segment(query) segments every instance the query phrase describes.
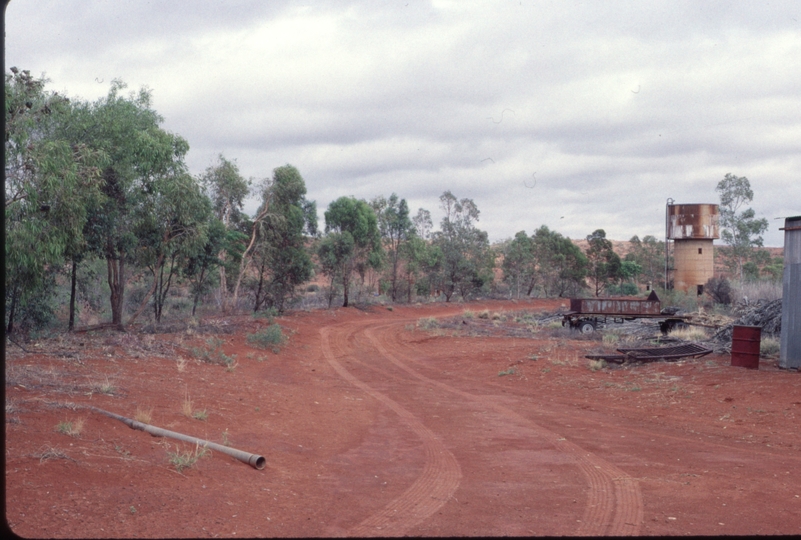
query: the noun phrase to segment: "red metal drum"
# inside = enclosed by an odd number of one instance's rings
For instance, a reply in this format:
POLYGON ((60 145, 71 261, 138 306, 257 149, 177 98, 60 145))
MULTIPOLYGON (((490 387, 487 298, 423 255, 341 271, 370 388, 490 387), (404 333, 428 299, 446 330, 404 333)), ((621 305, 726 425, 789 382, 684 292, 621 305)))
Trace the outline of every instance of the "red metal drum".
POLYGON ((761 336, 761 327, 757 326, 735 326, 733 328, 731 352, 731 365, 741 367, 752 369, 758 369, 759 365, 759 360, 761 336))

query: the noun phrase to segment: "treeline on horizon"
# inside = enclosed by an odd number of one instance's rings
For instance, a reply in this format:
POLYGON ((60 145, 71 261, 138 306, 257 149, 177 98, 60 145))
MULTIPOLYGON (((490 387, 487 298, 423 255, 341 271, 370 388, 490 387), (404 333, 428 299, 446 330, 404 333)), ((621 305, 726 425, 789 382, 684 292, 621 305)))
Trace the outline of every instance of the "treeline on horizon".
MULTIPOLYGON (((601 228, 588 235, 586 252, 547 225, 494 245, 477 225, 480 212, 474 201, 445 191, 438 200, 444 215, 436 230, 429 211, 421 208, 412 216, 406 200, 393 193, 367 201, 341 196, 324 211, 324 229, 318 227, 316 202, 309 200, 299 169, 289 164, 274 169, 271 176, 259 181, 242 177, 235 162, 222 155, 199 176, 190 175, 184 159, 190 147, 186 140, 159 127, 164 119, 153 109, 149 89, 124 94, 125 83, 114 80, 106 96, 92 102, 66 97, 46 89, 47 80, 32 77, 29 72, 12 68, 5 75, 6 130, 5 151, 5 328, 8 333, 27 332, 53 324, 57 314, 66 315, 69 330, 75 329, 76 313, 83 309, 107 314, 110 326, 122 330, 146 312, 148 319, 160 323, 167 307, 194 318, 199 306, 228 313, 241 309, 280 312, 312 293, 320 305, 345 305, 373 294, 394 302, 412 302, 419 298, 464 299, 493 294, 508 297, 638 294, 644 284, 658 285, 663 279, 665 244, 652 236, 632 237, 627 255, 621 259, 601 228), (257 196, 261 202, 254 217, 242 212, 248 196, 257 196), (325 277, 325 288, 308 285, 320 273, 325 277), (496 264, 504 277, 496 281, 496 264)), ((775 279, 781 275, 780 261, 736 254, 732 244, 731 268, 746 277, 775 279)))

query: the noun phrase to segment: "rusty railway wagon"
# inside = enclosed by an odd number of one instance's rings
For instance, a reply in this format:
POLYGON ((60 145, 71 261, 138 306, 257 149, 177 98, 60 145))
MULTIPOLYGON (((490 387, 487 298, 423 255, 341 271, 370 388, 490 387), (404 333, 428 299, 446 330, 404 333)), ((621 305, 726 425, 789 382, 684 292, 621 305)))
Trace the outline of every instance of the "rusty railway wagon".
POLYGON ((631 298, 604 298, 570 299, 570 310, 564 316, 562 324, 583 333, 589 333, 593 332, 610 321, 614 323, 621 323, 641 318, 660 319, 659 323, 661 332, 665 335, 674 328, 685 326, 690 321, 690 316, 676 315, 673 309, 661 309, 661 301, 653 290, 646 300, 631 298))

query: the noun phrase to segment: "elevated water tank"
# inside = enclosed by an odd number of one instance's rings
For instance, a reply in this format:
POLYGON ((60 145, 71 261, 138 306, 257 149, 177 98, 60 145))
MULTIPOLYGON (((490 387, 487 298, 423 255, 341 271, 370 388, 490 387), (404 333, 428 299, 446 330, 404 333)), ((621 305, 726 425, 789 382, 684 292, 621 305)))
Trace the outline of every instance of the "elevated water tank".
POLYGON ((674 240, 712 240, 720 238, 719 231, 719 210, 717 204, 674 204, 668 206, 668 238, 674 240))
POLYGON ((717 204, 668 204, 667 209, 667 238, 674 241, 674 289, 686 291, 695 290, 699 296, 703 293, 703 287, 714 274, 714 259, 713 240, 719 238, 719 210, 717 204))

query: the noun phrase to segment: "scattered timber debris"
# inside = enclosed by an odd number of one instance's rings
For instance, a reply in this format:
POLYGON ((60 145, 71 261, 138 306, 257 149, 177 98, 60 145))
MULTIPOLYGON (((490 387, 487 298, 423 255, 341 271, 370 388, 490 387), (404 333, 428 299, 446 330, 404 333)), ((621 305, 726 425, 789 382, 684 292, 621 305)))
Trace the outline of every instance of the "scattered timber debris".
POLYGON ((781 331, 782 303, 781 299, 770 301, 759 300, 753 304, 740 306, 738 310, 741 314, 739 318, 734 322, 723 327, 712 337, 712 341, 722 344, 725 349, 730 348, 734 326, 757 326, 761 328, 762 336, 780 337, 781 331))

